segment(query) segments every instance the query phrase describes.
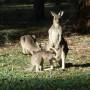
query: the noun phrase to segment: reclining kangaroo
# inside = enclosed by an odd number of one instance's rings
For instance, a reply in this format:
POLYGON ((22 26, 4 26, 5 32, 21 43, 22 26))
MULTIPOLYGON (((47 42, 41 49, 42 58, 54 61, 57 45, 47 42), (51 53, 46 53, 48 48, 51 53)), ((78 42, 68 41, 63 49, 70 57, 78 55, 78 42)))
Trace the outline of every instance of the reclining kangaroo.
POLYGON ((35 37, 30 35, 23 35, 25 36, 21 36, 20 39, 20 43, 22 48, 22 52, 25 54, 31 54, 32 56, 33 53, 38 51, 42 49, 40 48, 38 43, 39 42, 37 42, 35 37))
POLYGON ((51 12, 51 13, 53 17, 53 24, 50 28, 48 32, 49 36, 48 42, 49 40, 48 45, 48 50, 53 49, 54 50, 56 54, 56 58, 59 63, 60 63, 60 59, 62 59, 62 69, 65 69, 65 59, 67 55, 68 51, 68 45, 66 41, 62 35, 62 28, 59 23, 59 19, 63 14, 65 12, 62 11, 57 14, 53 12, 51 12))

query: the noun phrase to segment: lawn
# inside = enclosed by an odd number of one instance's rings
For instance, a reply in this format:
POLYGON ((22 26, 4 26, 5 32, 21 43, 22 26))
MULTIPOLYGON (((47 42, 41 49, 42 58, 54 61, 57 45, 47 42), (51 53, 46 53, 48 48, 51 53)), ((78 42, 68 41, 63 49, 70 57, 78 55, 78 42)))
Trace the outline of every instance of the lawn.
MULTIPOLYGON (((66 59, 66 69, 63 71, 60 66, 60 68, 56 68, 52 71, 45 71, 36 73, 34 72, 25 71, 24 68, 28 66, 30 63, 30 55, 24 55, 22 54, 20 45, 19 41, 16 43, 9 44, 11 43, 9 43, 4 46, 0 47, 0 90, 90 90, 90 36, 88 35, 72 35, 70 36, 65 36, 65 38, 67 41, 70 49, 68 55, 66 59)), ((46 62, 44 65, 45 68, 46 64, 46 62)), ((44 39, 47 40, 47 38, 44 39)))
MULTIPOLYGON (((33 21, 32 15, 33 17, 33 12, 32 5, 12 5, 8 6, 1 6, 0 9, 0 17, 1 15, 0 22, 0 47, 0 90, 90 90, 90 35, 78 35, 76 34, 65 36, 65 38, 67 41, 70 49, 65 62, 66 64, 66 68, 64 71, 60 68, 62 67, 56 68, 52 71, 45 71, 36 73, 34 72, 25 71, 24 68, 28 66, 30 63, 30 55, 26 55, 22 54, 22 53, 19 41, 19 37, 22 35, 27 34, 31 34, 36 33, 38 40, 43 40, 47 41, 47 31, 51 25, 49 24, 51 23, 49 20, 44 21, 43 23, 37 22, 39 23, 33 22, 33 21), (14 27, 16 29, 11 29, 14 27), (17 25, 18 29, 16 27, 17 25), (26 27, 28 26, 29 28, 26 27)), ((46 4, 45 7, 45 12, 47 19, 52 17, 50 15, 50 10, 57 11, 61 10, 60 9, 65 11, 64 17, 64 20, 62 18, 63 23, 65 23, 64 21, 67 21, 68 17, 70 20, 72 16, 75 15, 76 11, 74 6, 73 8, 73 4, 69 4, 63 5, 66 3, 60 3, 60 7, 53 7, 53 4, 46 4)), ((45 69, 48 65, 48 64, 47 61, 44 65, 45 69)), ((66 31, 68 31, 66 27, 65 33, 67 34, 66 31)), ((70 31, 69 34, 71 33, 70 31)))

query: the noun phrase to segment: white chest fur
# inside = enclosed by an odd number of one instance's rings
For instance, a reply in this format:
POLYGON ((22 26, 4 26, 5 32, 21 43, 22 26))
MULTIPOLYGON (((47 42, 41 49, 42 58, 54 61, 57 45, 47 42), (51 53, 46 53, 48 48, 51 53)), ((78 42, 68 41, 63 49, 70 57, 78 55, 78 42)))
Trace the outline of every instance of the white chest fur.
POLYGON ((56 28, 57 27, 52 26, 49 30, 49 41, 55 44, 59 41, 59 37, 61 37, 60 33, 61 35, 62 33, 62 31, 60 26, 56 28))

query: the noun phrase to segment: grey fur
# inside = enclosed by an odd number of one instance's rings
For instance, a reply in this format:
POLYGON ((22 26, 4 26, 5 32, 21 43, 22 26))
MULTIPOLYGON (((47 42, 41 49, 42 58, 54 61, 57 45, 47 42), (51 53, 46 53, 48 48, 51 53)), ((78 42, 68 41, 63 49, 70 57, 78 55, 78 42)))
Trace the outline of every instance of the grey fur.
POLYGON ((21 36, 20 39, 20 43, 22 48, 22 52, 25 54, 31 54, 32 56, 33 53, 38 51, 42 49, 40 48, 38 43, 35 39, 35 36, 34 38, 30 35, 23 35, 25 36, 21 36))
POLYGON ((54 48, 58 49, 60 41, 61 41, 62 33, 62 28, 60 24, 59 23, 59 19, 63 14, 65 12, 62 11, 57 14, 53 12, 51 12, 51 13, 53 17, 53 23, 48 32, 49 36, 49 42, 48 49, 53 48, 51 47, 56 47, 54 48))
POLYGON ((31 64, 33 68, 35 67, 36 68, 36 72, 41 71, 43 69, 43 65, 44 61, 45 60, 49 61, 51 66, 51 69, 53 69, 53 60, 55 56, 56 55, 51 52, 47 51, 37 51, 39 52, 35 52, 31 57, 31 64))

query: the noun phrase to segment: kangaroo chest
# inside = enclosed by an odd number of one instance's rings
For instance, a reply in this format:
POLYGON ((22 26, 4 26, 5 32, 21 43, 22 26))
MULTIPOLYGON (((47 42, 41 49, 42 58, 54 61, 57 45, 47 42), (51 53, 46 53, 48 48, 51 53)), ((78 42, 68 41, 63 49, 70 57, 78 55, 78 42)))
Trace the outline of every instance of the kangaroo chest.
POLYGON ((54 28, 56 27, 52 26, 49 31, 49 37, 50 41, 53 41, 53 43, 56 43, 59 39, 61 31, 61 27, 54 28))

